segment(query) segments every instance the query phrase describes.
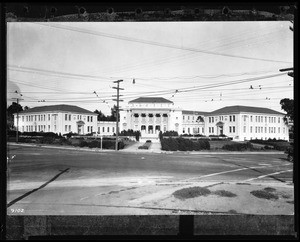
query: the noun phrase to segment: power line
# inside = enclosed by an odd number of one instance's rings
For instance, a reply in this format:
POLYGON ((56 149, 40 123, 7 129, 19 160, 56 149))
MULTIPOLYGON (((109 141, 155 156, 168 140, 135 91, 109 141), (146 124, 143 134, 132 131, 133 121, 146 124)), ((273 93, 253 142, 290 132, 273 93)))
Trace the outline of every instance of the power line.
POLYGON ((79 28, 60 25, 50 25, 38 23, 33 23, 53 28, 62 29, 82 33, 98 36, 116 39, 133 42, 162 47, 171 48, 181 50, 196 52, 206 54, 221 56, 228 57, 244 59, 249 60, 253 60, 270 62, 281 63, 286 63, 290 64, 291 62, 276 60, 267 59, 261 58, 250 57, 221 53, 210 51, 197 49, 195 48, 184 47, 168 44, 151 41, 134 38, 123 36, 110 34, 101 32, 83 29, 79 28))

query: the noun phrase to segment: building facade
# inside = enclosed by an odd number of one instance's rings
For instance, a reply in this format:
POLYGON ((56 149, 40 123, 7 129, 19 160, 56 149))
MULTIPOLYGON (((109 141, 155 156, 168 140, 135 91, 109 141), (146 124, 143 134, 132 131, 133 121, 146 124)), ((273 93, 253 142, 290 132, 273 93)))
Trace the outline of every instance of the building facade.
POLYGON ((228 107, 222 108, 214 111, 210 113, 205 117, 206 121, 206 135, 219 135, 223 134, 227 136, 231 137, 235 140, 239 141, 255 139, 276 139, 289 140, 288 127, 284 120, 284 114, 270 109, 265 108, 242 106, 230 106, 228 107))
POLYGON ((92 133, 97 131, 97 114, 92 112, 76 106, 66 105, 53 105, 47 106, 36 107, 26 110, 19 112, 20 115, 14 114, 14 125, 17 126, 18 124, 18 130, 22 132, 53 132, 59 134, 63 134, 71 132, 75 133, 82 134, 92 133), (19 122, 17 122, 17 115, 19 118, 19 122))
MULTIPOLYGON (((191 135, 225 135, 237 141, 241 141, 255 139, 276 139, 289 140, 289 126, 284 120, 285 114, 270 109, 264 108, 244 106, 230 106, 219 109, 212 112, 206 112, 183 110, 174 106, 173 102, 164 98, 158 97, 140 97, 129 102, 127 106, 120 113, 119 131, 126 130, 141 131, 141 137, 147 139, 157 139, 159 132, 176 131, 180 135, 186 134, 191 135)), ((51 132, 64 134, 71 132, 81 134, 93 133, 95 135, 112 135, 116 133, 116 122, 104 121, 97 121, 97 114, 76 106, 64 105, 53 105, 33 108, 19 113, 19 121, 18 126, 20 132, 51 132)), ((17 115, 14 113, 14 123, 17 127, 17 115)))

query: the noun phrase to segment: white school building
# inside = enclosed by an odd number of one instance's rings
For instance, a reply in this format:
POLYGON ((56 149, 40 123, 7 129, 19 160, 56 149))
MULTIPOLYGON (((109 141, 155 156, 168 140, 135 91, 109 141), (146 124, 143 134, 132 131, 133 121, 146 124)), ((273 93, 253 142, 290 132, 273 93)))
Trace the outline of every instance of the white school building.
MULTIPOLYGON (((128 104, 120 113, 119 131, 132 129, 132 130, 141 132, 142 139, 157 139, 160 131, 176 131, 179 135, 184 134, 198 135, 199 134, 207 136, 212 135, 225 135, 237 141, 241 141, 255 139, 276 139, 289 140, 289 127, 284 121, 285 114, 274 110, 259 107, 239 106, 240 105, 226 107, 210 112, 206 112, 187 110, 183 110, 175 106, 173 102, 161 97, 141 97, 128 102, 128 104)), ((116 131, 116 122, 104 121, 97 121, 97 114, 82 108, 76 106, 66 105, 52 105, 32 108, 19 113, 19 131, 24 132, 36 131, 51 132, 64 134, 71 132, 81 134, 93 133, 95 135, 113 135, 116 131)), ((17 115, 14 113, 14 123, 17 127, 17 115)))

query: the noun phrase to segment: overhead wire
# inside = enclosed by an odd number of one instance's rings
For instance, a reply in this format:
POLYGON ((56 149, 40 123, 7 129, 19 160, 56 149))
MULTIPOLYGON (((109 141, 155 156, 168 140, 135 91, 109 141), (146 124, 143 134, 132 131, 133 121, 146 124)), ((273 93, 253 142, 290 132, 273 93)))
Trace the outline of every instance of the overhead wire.
POLYGON ((102 32, 83 29, 75 27, 66 26, 57 24, 55 25, 43 24, 34 22, 34 24, 37 24, 49 27, 54 28, 62 29, 72 31, 98 36, 122 40, 150 45, 169 48, 182 50, 186 51, 197 52, 205 54, 229 57, 242 59, 269 62, 282 63, 286 63, 290 64, 292 62, 285 61, 268 59, 243 56, 221 53, 193 48, 186 47, 169 44, 152 41, 145 40, 129 37, 119 35, 115 35, 102 32))

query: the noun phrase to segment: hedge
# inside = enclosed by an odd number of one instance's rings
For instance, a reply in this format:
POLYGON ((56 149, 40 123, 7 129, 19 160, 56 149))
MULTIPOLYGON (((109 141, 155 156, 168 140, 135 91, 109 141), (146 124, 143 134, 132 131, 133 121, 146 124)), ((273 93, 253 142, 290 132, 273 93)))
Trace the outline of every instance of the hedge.
MULTIPOLYGON (((81 147, 97 148, 101 148, 101 142, 96 140, 91 141, 89 142, 84 140, 80 140, 79 144, 75 145, 81 147)), ((115 141, 105 140, 103 140, 102 143, 102 148, 105 149, 115 149, 115 141)), ((119 141, 118 144, 118 149, 123 149, 125 146, 125 144, 121 141, 119 141)))
POLYGON ((178 132, 174 131, 167 131, 163 133, 162 132, 162 136, 179 136, 178 132))
POLYGON ((254 149, 253 145, 249 142, 245 143, 239 143, 227 144, 222 147, 222 149, 232 151, 239 151, 248 150, 252 150, 254 149))
POLYGON ((204 150, 208 150, 210 149, 210 145, 208 141, 206 140, 201 140, 193 141, 188 139, 180 138, 169 138, 165 139, 161 139, 163 140, 161 142, 162 150, 171 151, 178 151, 176 150, 183 151, 193 151, 204 150))
POLYGON ((256 139, 254 140, 250 140, 251 143, 264 144, 266 146, 271 146, 276 150, 283 151, 287 150, 291 146, 288 141, 284 140, 278 140, 274 139, 262 140, 256 139))

